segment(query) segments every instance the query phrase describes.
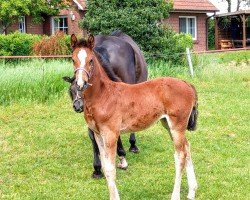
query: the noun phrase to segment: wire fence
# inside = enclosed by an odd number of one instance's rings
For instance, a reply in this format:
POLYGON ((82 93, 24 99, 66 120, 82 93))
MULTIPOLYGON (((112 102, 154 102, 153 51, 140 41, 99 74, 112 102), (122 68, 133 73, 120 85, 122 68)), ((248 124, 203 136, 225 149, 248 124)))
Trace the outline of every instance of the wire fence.
MULTIPOLYGON (((0 56, 0 105, 8 105, 14 102, 25 101, 34 101, 45 102, 56 99, 64 93, 69 87, 68 83, 65 83, 62 79, 63 76, 73 76, 73 70, 71 62, 71 55, 58 55, 56 56, 0 56)), ((150 78, 158 76, 177 76, 181 74, 196 76, 199 70, 208 65, 208 62, 212 66, 216 66, 218 63, 218 56, 215 56, 211 53, 223 53, 225 51, 218 51, 186 52, 171 55, 157 54, 148 54, 145 56, 146 60, 152 60, 149 64, 150 78), (186 57, 190 56, 191 68, 187 61, 185 65, 181 66, 177 69, 164 61, 154 61, 154 58, 169 58, 169 56, 181 57, 186 57)), ((237 49, 237 51, 248 50, 250 49, 237 49)), ((230 52, 235 50, 226 51, 230 52)))

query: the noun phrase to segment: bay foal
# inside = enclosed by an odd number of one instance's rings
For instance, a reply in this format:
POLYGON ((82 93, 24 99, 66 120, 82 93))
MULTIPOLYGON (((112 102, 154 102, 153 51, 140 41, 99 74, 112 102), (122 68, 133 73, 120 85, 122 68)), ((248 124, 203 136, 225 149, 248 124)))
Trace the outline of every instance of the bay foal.
POLYGON ((79 44, 75 46, 72 57, 74 64, 74 68, 76 79, 77 88, 82 91, 82 94, 85 100, 84 109, 84 117, 90 129, 94 131, 94 135, 98 145, 103 169, 108 185, 111 200, 116 200, 120 199, 116 185, 116 171, 115 164, 117 141, 120 134, 143 130, 159 120, 169 132, 173 141, 175 149, 175 167, 176 171, 174 187, 171 200, 180 200, 180 192, 182 172, 185 166, 186 168, 189 188, 188 199, 194 199, 197 186, 194 170, 192 162, 189 144, 185 136, 186 129, 191 130, 195 129, 197 117, 197 95, 194 87, 190 84, 184 81, 174 78, 159 78, 139 84, 131 85, 124 83, 111 81, 106 74, 93 51, 94 43, 94 36, 89 36, 88 40, 84 43, 79 44))

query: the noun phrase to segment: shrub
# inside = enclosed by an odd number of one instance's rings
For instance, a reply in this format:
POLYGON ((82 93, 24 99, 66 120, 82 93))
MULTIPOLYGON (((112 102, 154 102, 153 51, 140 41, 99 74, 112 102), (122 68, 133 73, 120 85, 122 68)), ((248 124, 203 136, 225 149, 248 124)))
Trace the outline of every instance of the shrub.
POLYGON ((215 20, 210 18, 208 21, 208 48, 211 49, 215 49, 215 20))
POLYGON ((164 26, 160 25, 161 19, 167 18, 172 7, 172 1, 158 0, 130 1, 132 0, 116 1, 93 0, 88 2, 88 11, 85 18, 81 21, 80 25, 85 29, 95 35, 98 34, 109 34, 113 31, 118 29, 131 36, 145 53, 146 57, 152 58, 152 54, 161 54, 157 57, 153 56, 154 59, 160 57, 177 65, 183 63, 183 56, 178 53, 185 53, 185 47, 192 47, 192 37, 182 34, 177 34, 171 29, 164 26))
POLYGON ((32 51, 32 46, 35 42, 40 40, 41 38, 41 36, 21 33, 17 31, 11 34, 5 35, 1 35, 0 33, 0 56, 16 56, 21 55, 19 56, 26 55, 30 55, 32 51))
POLYGON ((42 38, 42 40, 36 42, 33 46, 33 54, 36 55, 67 55, 71 53, 70 42, 70 36, 66 35, 62 32, 57 32, 56 34, 49 37, 46 36, 42 38))
POLYGON ((169 62, 169 64, 174 65, 181 65, 186 62, 186 57, 185 53, 187 47, 191 49, 192 49, 193 45, 193 43, 192 36, 188 34, 174 32, 171 28, 167 26, 163 26, 163 28, 164 32, 162 37, 155 38, 154 44, 158 47, 156 51, 145 54, 150 58, 154 58, 163 60, 169 62))
POLYGON ((157 49, 157 45, 156 45, 158 38, 162 33, 162 29, 158 26, 158 22, 165 18, 169 16, 169 12, 172 7, 172 3, 168 2, 164 0, 158 0, 130 1, 132 0, 116 1, 93 0, 88 2, 88 11, 85 17, 80 24, 84 29, 86 29, 94 35, 99 34, 109 34, 113 31, 118 30, 118 29, 131 36, 139 45, 143 51, 152 52, 157 49))

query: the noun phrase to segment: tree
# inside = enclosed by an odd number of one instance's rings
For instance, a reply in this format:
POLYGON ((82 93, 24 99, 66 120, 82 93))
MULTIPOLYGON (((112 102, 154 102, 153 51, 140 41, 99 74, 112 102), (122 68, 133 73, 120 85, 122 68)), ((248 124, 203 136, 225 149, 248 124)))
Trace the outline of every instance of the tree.
POLYGON ((250 1, 248 0, 219 0, 219 2, 227 2, 228 6, 227 8, 228 12, 232 12, 233 11, 232 8, 233 5, 236 5, 236 11, 239 11, 241 7, 244 8, 246 6, 250 6, 250 1))
POLYGON ((0 0, 1 1, 0 8, 0 24, 2 32, 5 33, 6 29, 14 23, 18 18, 22 16, 29 15, 33 17, 34 21, 39 21, 43 20, 43 17, 45 14, 50 15, 56 15, 59 11, 59 9, 69 4, 70 2, 71 1, 63 0, 0 0))
POLYGON ((164 31, 159 22, 165 18, 169 16, 169 12, 172 7, 172 3, 170 1, 162 0, 122 0, 124 1, 116 0, 111 1, 103 0, 92 0, 87 3, 88 11, 85 17, 81 23, 82 27, 87 30, 93 34, 109 34, 113 31, 118 29, 124 32, 133 37, 140 45, 144 50, 148 51, 160 44, 161 40, 158 37, 162 36, 164 31))

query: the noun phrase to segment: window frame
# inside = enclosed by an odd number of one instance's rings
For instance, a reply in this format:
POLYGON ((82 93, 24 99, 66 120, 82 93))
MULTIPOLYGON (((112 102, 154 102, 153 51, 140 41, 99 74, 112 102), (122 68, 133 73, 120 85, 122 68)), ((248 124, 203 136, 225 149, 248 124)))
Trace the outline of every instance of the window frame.
POLYGON ((179 33, 183 33, 185 32, 180 32, 180 18, 185 18, 186 22, 186 32, 184 33, 188 34, 192 34, 188 32, 187 33, 189 25, 188 24, 188 19, 190 18, 194 19, 195 26, 195 30, 194 34, 195 32, 195 37, 192 36, 193 41, 194 40, 197 40, 197 16, 179 16, 179 33))
POLYGON ((26 33, 26 17, 25 16, 21 16, 20 18, 19 16, 18 23, 18 28, 19 32, 24 33, 26 33), (22 28, 19 27, 22 26, 22 28))
POLYGON ((66 34, 68 34, 69 29, 68 20, 68 16, 66 15, 63 15, 59 16, 55 16, 51 17, 51 26, 52 28, 51 33, 54 34, 59 30, 60 32, 60 28, 67 29, 67 30, 66 32, 62 31, 66 34), (63 21, 63 25, 64 26, 60 27, 60 19, 66 19, 67 21, 67 25, 66 27, 64 22, 63 21), (57 26, 58 24, 57 29, 56 31, 55 29, 55 23, 58 18, 57 26))

